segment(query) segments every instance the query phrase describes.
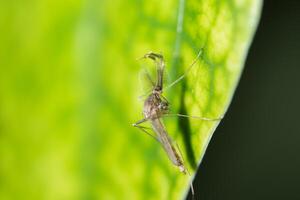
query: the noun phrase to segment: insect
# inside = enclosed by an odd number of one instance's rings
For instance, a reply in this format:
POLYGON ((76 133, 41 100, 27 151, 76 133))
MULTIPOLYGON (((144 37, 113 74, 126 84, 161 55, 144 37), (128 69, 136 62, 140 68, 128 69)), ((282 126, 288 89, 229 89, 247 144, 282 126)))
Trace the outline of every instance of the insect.
MULTIPOLYGON (((141 58, 148 58, 152 60, 156 63, 157 67, 157 78, 156 83, 152 83, 152 92, 148 96, 145 101, 143 110, 144 118, 140 120, 133 124, 133 126, 138 128, 144 132, 152 137, 160 143, 167 154, 172 163, 179 168, 181 173, 190 175, 184 163, 179 147, 174 145, 175 143, 171 138, 168 133, 161 119, 163 117, 169 116, 188 117, 209 121, 216 121, 222 118, 213 119, 201 117, 191 116, 180 114, 173 114, 169 112, 169 103, 167 99, 162 95, 164 90, 163 85, 163 79, 165 64, 163 56, 160 54, 152 52, 146 54, 141 58), (146 121, 150 122, 152 128, 156 135, 157 136, 152 135, 147 131, 147 127, 140 125, 146 121)), ((185 73, 176 80, 164 89, 167 89, 174 85, 184 78, 200 57, 202 50, 200 50, 196 58, 189 67, 185 73)), ((194 197, 194 191, 193 186, 191 181, 191 192, 194 197)))

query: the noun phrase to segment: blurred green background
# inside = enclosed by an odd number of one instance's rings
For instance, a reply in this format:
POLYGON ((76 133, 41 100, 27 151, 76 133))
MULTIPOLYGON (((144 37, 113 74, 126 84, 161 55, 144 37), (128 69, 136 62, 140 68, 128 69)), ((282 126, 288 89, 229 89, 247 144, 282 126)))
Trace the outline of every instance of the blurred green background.
MULTIPOLYGON (((246 53, 255 28, 259 10, 260 1, 171 1, 127 1, 89 0, 83 1, 30 0, 26 1, 1 1, 0 6, 0 148, 0 199, 130 199, 178 199, 183 198, 189 182, 171 164, 157 144, 131 127, 132 123, 140 119, 142 102, 138 101, 141 91, 138 76, 142 64, 134 60, 150 50, 163 52, 169 64, 168 78, 173 81, 193 59, 201 47, 207 46, 203 59, 216 61, 215 65, 200 62, 198 66, 204 66, 186 82, 187 91, 188 110, 196 113, 204 107, 207 117, 217 117, 224 113, 229 103, 240 74, 246 53), (185 8, 185 23, 182 36, 178 28, 179 8, 185 8), (199 85, 194 92, 190 87, 196 80, 199 85), (209 82, 215 85, 214 91, 204 85, 209 82), (210 106, 205 105, 210 94, 211 96, 210 106), (199 96, 205 100, 196 105, 199 96), (198 72, 205 78, 198 77, 198 72), (210 76, 215 73, 215 80, 210 76)), ((210 124, 199 127, 193 126, 193 130, 200 130, 205 135, 200 137, 195 133, 192 148, 196 149, 194 164, 189 163, 189 168, 197 164, 202 156, 216 124, 210 124)), ((176 95, 182 91, 178 88, 169 96, 173 103, 173 110, 178 111, 180 102, 176 95)), ((176 121, 170 122, 170 130, 174 131, 178 129, 176 121)), ((184 140, 176 133, 178 142, 182 147, 184 140)), ((183 147, 184 154, 188 151, 183 147)))

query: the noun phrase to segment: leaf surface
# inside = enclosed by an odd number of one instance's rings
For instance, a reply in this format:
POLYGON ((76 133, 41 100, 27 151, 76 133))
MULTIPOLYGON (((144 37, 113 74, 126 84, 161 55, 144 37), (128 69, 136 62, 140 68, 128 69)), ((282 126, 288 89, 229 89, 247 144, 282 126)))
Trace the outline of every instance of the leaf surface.
MULTIPOLYGON (((1 2, 0 18, 5 19, 0 25, 3 29, 0 40, 3 45, 0 54, 1 71, 0 76, 0 153, 1 165, 0 199, 183 199, 189 189, 190 178, 182 174, 172 164, 158 143, 130 125, 142 118, 142 103, 138 97, 143 94, 139 80, 139 73, 145 61, 135 60, 150 51, 160 52, 164 55, 166 62, 166 82, 170 83, 185 72, 200 50, 201 55, 197 62, 181 81, 166 91, 165 95, 171 103, 171 112, 213 118, 217 118, 224 115, 229 105, 240 76, 248 50, 259 19, 261 4, 261 0, 190 0, 140 1, 136 0, 70 1, 49 0, 39 1, 32 1, 24 3, 1 2)), ((184 118, 169 118, 164 120, 169 134, 178 145, 189 170, 193 176, 201 160, 218 122, 210 122, 184 118)))

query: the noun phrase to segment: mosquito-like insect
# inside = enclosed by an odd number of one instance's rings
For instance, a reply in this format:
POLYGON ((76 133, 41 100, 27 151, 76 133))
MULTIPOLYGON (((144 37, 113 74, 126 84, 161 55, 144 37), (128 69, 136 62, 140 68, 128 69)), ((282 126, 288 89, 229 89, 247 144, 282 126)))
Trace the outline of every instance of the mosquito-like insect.
MULTIPOLYGON (((217 121, 222 118, 213 119, 186 115, 180 114, 173 114, 169 113, 169 103, 167 99, 162 95, 163 91, 163 79, 165 64, 163 56, 160 54, 151 52, 146 54, 141 58, 148 58, 153 60, 157 65, 157 78, 156 83, 151 82, 153 87, 152 92, 145 101, 143 110, 144 118, 140 120, 133 124, 133 126, 138 128, 144 132, 152 137, 160 143, 164 149, 172 163, 179 168, 180 172, 190 175, 185 165, 184 166, 183 158, 180 152, 178 144, 175 149, 174 143, 167 132, 165 127, 160 118, 168 116, 189 117, 209 121, 217 121), (156 136, 152 135, 147 131, 147 127, 141 126, 142 122, 143 123, 147 121, 150 122, 153 130, 156 134, 156 136)), ((167 89, 174 85, 184 78, 200 57, 202 51, 200 50, 196 58, 189 67, 185 73, 176 80, 166 87, 167 89)), ((194 196, 194 191, 193 187, 192 182, 190 182, 192 195, 194 196)))

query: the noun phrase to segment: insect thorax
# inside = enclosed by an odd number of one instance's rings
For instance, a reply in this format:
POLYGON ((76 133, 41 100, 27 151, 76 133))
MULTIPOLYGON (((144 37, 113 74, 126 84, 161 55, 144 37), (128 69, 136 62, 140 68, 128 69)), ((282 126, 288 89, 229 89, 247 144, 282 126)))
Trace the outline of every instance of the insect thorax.
POLYGON ((152 93, 154 94, 149 95, 144 104, 144 111, 143 111, 145 118, 150 119, 155 119, 160 117, 168 111, 168 103, 160 98, 160 94, 156 93, 152 93))

